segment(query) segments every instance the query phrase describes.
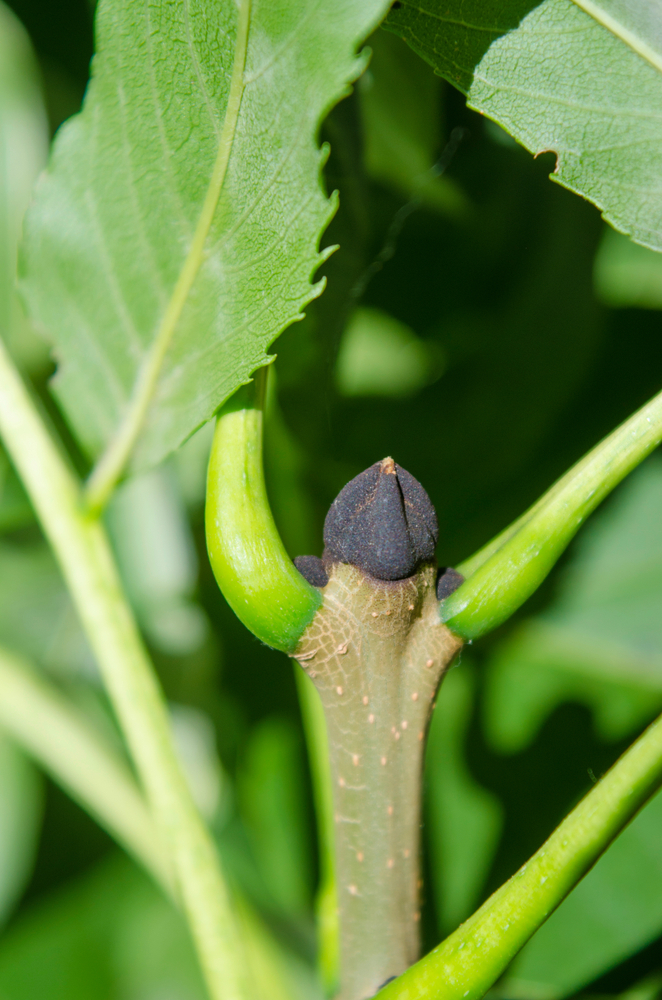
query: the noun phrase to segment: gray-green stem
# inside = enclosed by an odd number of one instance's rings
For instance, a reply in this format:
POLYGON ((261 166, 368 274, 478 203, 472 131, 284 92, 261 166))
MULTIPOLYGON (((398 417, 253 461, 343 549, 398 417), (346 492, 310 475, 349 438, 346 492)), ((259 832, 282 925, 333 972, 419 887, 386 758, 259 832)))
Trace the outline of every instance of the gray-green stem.
POLYGON ((193 802, 175 752, 165 701, 121 586, 106 533, 99 520, 83 513, 80 487, 40 417, 7 352, 0 341, 0 432, 60 565, 96 658, 170 857, 207 984, 212 1000, 244 1000, 246 995, 240 939, 217 852, 193 802))
POLYGON ((435 568, 429 564, 408 580, 389 582, 377 581, 352 566, 336 563, 324 591, 324 602, 301 640, 294 655, 320 692, 326 718, 334 796, 335 862, 340 923, 340 1000, 362 1000, 373 995, 386 980, 405 971, 419 956, 420 820, 421 783, 425 738, 434 698, 442 675, 463 643, 440 623, 434 590, 435 568))

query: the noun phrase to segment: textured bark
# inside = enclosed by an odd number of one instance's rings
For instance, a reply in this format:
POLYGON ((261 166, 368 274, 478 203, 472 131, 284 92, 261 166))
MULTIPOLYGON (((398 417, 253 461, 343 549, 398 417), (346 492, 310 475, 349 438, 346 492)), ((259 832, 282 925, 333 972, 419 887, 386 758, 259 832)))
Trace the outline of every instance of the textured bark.
POLYGON ((434 565, 426 564, 413 577, 397 581, 378 581, 352 565, 332 564, 323 604, 303 636, 295 656, 320 693, 326 717, 334 788, 336 867, 340 921, 340 1000, 362 1000, 373 995, 388 978, 399 975, 419 957, 420 828, 421 782, 425 738, 435 694, 445 671, 463 643, 438 621, 434 565))

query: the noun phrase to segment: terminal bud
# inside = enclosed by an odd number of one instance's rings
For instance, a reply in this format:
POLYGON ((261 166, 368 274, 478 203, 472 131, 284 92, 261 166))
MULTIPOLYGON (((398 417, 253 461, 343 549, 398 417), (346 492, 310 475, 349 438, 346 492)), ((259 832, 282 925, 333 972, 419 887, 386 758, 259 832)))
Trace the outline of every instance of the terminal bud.
POLYGON ((341 562, 356 566, 377 579, 388 581, 400 580, 412 576, 421 564, 433 560, 438 537, 438 525, 435 510, 426 492, 417 480, 389 457, 373 465, 348 483, 340 492, 327 514, 324 530, 325 549, 323 558, 325 563, 341 562))

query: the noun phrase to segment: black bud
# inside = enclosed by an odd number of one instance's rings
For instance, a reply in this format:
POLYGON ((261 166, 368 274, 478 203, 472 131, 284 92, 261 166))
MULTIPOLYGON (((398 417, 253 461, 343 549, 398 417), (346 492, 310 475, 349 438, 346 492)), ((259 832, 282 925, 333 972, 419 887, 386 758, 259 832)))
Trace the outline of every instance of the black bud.
POLYGON ((453 568, 448 567, 444 569, 440 569, 438 573, 436 585, 436 595, 438 600, 442 600, 457 590, 464 581, 463 575, 453 568))
POLYGON ((414 477, 390 458, 376 463, 348 483, 334 501, 327 515, 324 530, 324 562, 338 561, 355 565, 376 578, 383 580, 398 580, 411 576, 422 563, 433 559, 438 538, 438 525, 435 511, 426 492, 414 477))
POLYGON ((295 566, 301 575, 312 585, 316 587, 325 587, 328 582, 328 575, 325 566, 321 559, 315 556, 304 556, 295 557, 293 561, 295 566))

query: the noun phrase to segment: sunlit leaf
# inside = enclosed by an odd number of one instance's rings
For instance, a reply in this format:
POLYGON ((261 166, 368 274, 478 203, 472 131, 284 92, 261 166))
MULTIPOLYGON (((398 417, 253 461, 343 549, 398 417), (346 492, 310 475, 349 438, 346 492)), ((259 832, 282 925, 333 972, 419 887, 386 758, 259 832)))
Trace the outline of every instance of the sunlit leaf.
POLYGON ((505 5, 484 4, 481 0, 402 0, 390 14, 386 25, 399 34, 443 76, 466 93, 470 106, 498 122, 534 154, 552 150, 558 156, 553 178, 595 203, 615 227, 654 249, 662 250, 662 200, 658 183, 662 165, 662 122, 658 114, 662 98, 662 47, 660 41, 658 4, 651 0, 635 5, 615 0, 577 0, 544 0, 539 5, 527 0, 511 0, 505 5))
POLYGON ((323 258, 316 248, 333 209, 318 180, 325 153, 318 148, 316 134, 322 117, 364 67, 354 50, 385 11, 385 0, 336 4, 331 18, 320 1, 235 3, 231 0, 138 6, 126 0, 103 0, 97 11, 97 53, 84 110, 59 131, 50 168, 28 220, 24 260, 25 292, 33 318, 54 344, 60 364, 54 390, 81 442, 93 457, 116 440, 100 479, 113 479, 129 456, 134 470, 157 462, 193 432, 266 359, 265 349, 321 289, 309 281, 323 258))

